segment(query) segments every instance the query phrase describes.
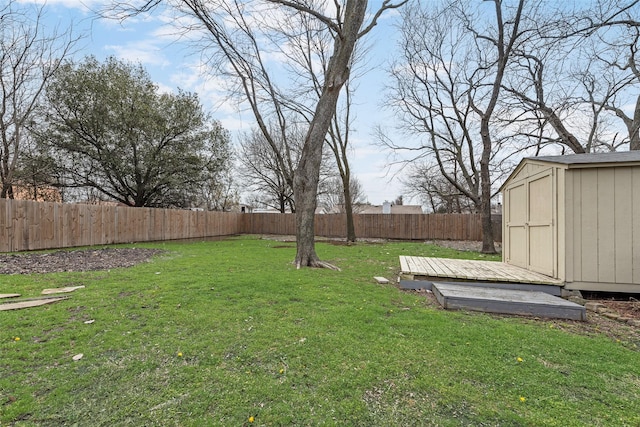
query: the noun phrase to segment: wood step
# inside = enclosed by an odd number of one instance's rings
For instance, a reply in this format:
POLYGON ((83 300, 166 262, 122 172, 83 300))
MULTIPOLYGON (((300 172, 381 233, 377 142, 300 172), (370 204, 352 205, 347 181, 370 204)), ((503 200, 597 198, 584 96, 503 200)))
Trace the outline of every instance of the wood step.
POLYGON ((583 306, 543 292, 522 290, 505 289, 457 284, 434 282, 432 288, 433 293, 440 304, 446 309, 454 309, 487 312, 491 313, 525 315, 539 317, 568 319, 586 321, 586 311, 583 306))

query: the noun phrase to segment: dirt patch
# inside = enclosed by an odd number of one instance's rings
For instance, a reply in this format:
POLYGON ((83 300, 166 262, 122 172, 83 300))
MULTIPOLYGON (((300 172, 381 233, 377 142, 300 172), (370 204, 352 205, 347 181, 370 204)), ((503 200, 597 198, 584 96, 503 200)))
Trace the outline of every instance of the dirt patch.
MULTIPOLYGON (((468 241, 446 240, 429 240, 424 242, 427 244, 432 244, 444 247, 461 251, 469 251, 480 252, 482 249, 482 242, 478 241, 468 241)), ((498 253, 501 253, 501 242, 494 242, 495 248, 498 253)))
MULTIPOLYGON (((482 248, 482 242, 478 241, 437 240, 425 240, 424 244, 432 244, 457 250, 464 251, 471 251, 480 252, 482 248)), ((264 240, 271 240, 280 242, 295 243, 296 241, 296 237, 291 235, 262 235, 260 238, 264 240)), ((324 242, 338 246, 343 245, 348 246, 354 244, 350 242, 347 242, 345 238, 336 238, 316 236, 315 241, 324 242)), ((363 243, 378 244, 388 242, 393 240, 378 238, 358 238, 356 242, 363 243)), ((501 242, 495 242, 496 252, 501 253, 501 242)))
POLYGON ((636 300, 626 301, 614 301, 606 300, 601 302, 608 308, 618 313, 623 317, 631 318, 636 319, 640 319, 640 301, 636 300))
POLYGON ((27 253, 0 255, 0 274, 24 274, 39 273, 106 270, 115 268, 130 267, 147 261, 153 256, 164 251, 157 249, 131 248, 107 248, 101 249, 61 251, 49 253, 27 253))

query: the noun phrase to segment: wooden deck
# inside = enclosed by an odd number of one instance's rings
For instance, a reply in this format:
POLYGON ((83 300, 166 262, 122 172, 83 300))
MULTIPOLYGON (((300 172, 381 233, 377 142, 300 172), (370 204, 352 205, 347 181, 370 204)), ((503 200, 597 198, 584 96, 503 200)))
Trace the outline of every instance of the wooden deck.
POLYGON ((563 285, 563 281, 502 262, 419 257, 411 256, 400 256, 401 276, 410 276, 414 279, 429 278, 446 278, 462 280, 489 282, 505 282, 539 284, 556 285, 563 285))

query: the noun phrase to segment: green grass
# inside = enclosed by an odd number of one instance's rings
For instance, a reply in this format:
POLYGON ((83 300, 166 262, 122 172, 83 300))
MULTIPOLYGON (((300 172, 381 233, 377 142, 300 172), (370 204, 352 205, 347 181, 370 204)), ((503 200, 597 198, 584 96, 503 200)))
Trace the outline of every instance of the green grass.
POLYGON ((316 246, 320 257, 341 267, 342 271, 293 268, 294 244, 244 237, 212 242, 144 244, 140 246, 166 249, 164 254, 136 267, 109 271, 0 277, 0 292, 15 292, 34 297, 44 288, 82 284, 87 287, 71 294, 72 298, 49 306, 0 313, 0 425, 26 426, 143 426, 342 425, 365 426, 635 426, 640 425, 640 351, 602 335, 579 335, 563 330, 561 322, 440 310, 421 294, 398 291, 393 285, 376 285, 372 276, 396 277, 399 255, 479 257, 420 243, 358 244, 344 247, 321 242, 316 246), (85 355, 79 362, 71 360, 78 352, 85 355))

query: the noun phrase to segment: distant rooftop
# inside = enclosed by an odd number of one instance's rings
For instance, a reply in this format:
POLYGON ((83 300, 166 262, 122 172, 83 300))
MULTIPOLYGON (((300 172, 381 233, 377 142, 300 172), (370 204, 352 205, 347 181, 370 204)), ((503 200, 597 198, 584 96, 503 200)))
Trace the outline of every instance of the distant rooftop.
MULTIPOLYGON (((390 205, 390 214, 423 214, 422 205, 390 205)), ((354 211, 359 214, 383 214, 383 205, 362 205, 357 207, 354 211)))

